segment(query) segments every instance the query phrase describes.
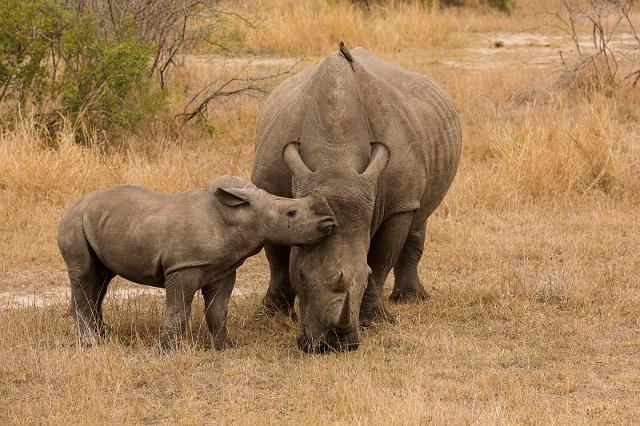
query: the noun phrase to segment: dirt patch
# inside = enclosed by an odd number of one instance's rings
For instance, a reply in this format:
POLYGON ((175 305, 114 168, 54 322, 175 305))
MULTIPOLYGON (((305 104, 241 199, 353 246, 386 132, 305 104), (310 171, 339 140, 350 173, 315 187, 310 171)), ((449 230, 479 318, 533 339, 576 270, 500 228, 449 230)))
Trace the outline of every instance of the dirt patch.
MULTIPOLYGON (((17 309, 31 307, 45 307, 62 304, 67 304, 70 298, 70 292, 66 270, 60 266, 43 263, 27 263, 9 270, 0 271, 0 312, 10 309, 17 309)), ((268 278, 266 260, 262 254, 249 259, 237 272, 236 285, 232 293, 232 298, 243 298, 264 292, 268 278)), ((124 299, 142 296, 164 298, 164 289, 139 285, 125 280, 117 276, 110 284, 106 299, 124 299)))
MULTIPOLYGON (((67 287, 54 287, 38 293, 31 292, 11 291, 0 292, 0 312, 4 310, 37 307, 46 307, 55 305, 68 303, 70 296, 70 289, 67 287)), ((142 287, 138 288, 119 288, 108 291, 106 299, 123 299, 134 298, 142 296, 160 298, 164 298, 164 289, 149 287, 142 287)), ((249 288, 235 287, 232 293, 232 297, 239 298, 244 298, 258 292, 249 288)))
MULTIPOLYGON (((559 35, 547 35, 528 33, 502 33, 480 33, 467 35, 461 40, 464 47, 448 51, 446 57, 442 58, 438 62, 444 65, 462 69, 484 70, 498 69, 516 65, 523 65, 536 67, 561 66, 560 52, 571 52, 575 50, 573 43, 566 37, 559 35)), ((628 55, 637 54, 637 49, 633 49, 636 42, 631 34, 619 34, 611 41, 611 45, 628 55)), ((591 39, 587 36, 583 36, 579 41, 580 48, 588 51, 593 45, 591 39)))

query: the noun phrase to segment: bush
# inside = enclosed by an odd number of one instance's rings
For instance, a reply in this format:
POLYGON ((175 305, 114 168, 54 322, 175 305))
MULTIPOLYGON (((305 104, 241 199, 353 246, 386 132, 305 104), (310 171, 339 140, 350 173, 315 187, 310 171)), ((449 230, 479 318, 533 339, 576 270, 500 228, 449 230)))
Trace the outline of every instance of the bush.
POLYGON ((48 75, 48 71, 44 60, 48 57, 51 45, 51 41, 57 38, 63 25, 64 10, 54 2, 47 0, 4 0, 0 12, 0 101, 10 98, 14 98, 23 103, 30 97, 34 96, 38 98, 43 97, 48 75))
POLYGON ((140 42, 131 26, 124 26, 110 38, 104 36, 95 17, 90 14, 83 14, 71 18, 60 41, 60 53, 65 60, 65 71, 59 88, 62 110, 74 123, 96 128, 121 127, 130 127, 140 122, 147 114, 160 108, 162 104, 160 91, 152 85, 149 69, 151 50, 140 42))
MULTIPOLYGON (((211 7, 218 0, 146 0, 142 2, 126 0, 111 0, 107 2, 88 0, 3 0, 0 6, 0 102, 10 100, 22 106, 36 104, 40 117, 49 118, 44 124, 50 130, 58 130, 65 118, 81 133, 132 127, 163 106, 167 75, 175 64, 176 55, 204 41, 216 43, 207 39, 211 33, 210 25, 191 26, 191 20, 208 10, 214 18, 217 11, 211 7)), ((14 105, 3 110, 15 111, 14 105)))
POLYGON ((637 58, 640 53, 640 37, 632 17, 637 3, 632 0, 605 0, 582 2, 571 0, 563 0, 561 12, 553 16, 559 28, 565 32, 573 41, 575 49, 567 55, 560 53, 564 68, 564 72, 557 84, 561 87, 566 87, 586 92, 599 92, 614 96, 620 89, 626 90, 630 87, 636 87, 640 81, 640 69, 637 58), (589 28, 590 40, 585 40, 579 32, 579 28, 589 28), (620 43, 619 39, 622 35, 628 37, 628 42, 620 43))

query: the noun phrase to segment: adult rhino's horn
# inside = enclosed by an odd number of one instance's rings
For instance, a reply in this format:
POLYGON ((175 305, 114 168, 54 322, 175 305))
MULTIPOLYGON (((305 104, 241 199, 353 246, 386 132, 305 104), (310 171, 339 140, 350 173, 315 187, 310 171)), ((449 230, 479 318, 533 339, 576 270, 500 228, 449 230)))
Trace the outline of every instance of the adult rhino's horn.
POLYGON ((362 175, 371 177, 373 179, 377 179, 381 172, 384 170, 388 163, 390 157, 390 153, 388 148, 385 144, 377 142, 371 143, 371 156, 370 161, 366 169, 362 173, 362 175))
POLYGON ((306 165, 302 159, 299 152, 299 147, 300 143, 299 140, 290 142, 283 148, 282 156, 285 163, 289 170, 294 176, 301 177, 308 175, 312 172, 306 165))
POLYGON ((349 297, 349 292, 347 292, 340 312, 333 326, 338 330, 346 330, 350 328, 351 324, 351 315, 349 297))

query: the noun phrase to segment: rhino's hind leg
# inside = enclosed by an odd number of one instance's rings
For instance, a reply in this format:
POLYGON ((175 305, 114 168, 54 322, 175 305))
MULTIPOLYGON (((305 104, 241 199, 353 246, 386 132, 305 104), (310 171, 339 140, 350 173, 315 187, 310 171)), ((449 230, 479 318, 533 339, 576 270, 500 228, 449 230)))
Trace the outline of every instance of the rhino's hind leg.
POLYGON ((290 281, 289 272, 289 264, 290 248, 286 246, 265 245, 265 250, 270 268, 270 280, 268 288, 262 302, 269 312, 295 316, 294 309, 295 294, 290 281))
POLYGON ((412 218, 412 212, 395 214, 383 222, 372 239, 368 257, 368 263, 372 270, 372 275, 364 294, 360 311, 360 321, 363 326, 367 326, 372 323, 384 321, 394 323, 396 318, 385 308, 383 299, 384 282, 395 263, 403 246, 412 218))
POLYGON ((418 273, 418 265, 423 253, 426 232, 426 221, 410 230, 403 247, 394 267, 395 282, 393 291, 390 296, 390 300, 397 303, 410 303, 425 300, 429 297, 420 280, 418 273))
POLYGON ((100 336, 104 336, 105 330, 102 312, 102 304, 109 283, 115 275, 101 263, 86 241, 83 243, 69 248, 63 253, 67 262, 71 288, 70 314, 75 318, 80 343, 84 346, 91 346, 96 344, 100 336))

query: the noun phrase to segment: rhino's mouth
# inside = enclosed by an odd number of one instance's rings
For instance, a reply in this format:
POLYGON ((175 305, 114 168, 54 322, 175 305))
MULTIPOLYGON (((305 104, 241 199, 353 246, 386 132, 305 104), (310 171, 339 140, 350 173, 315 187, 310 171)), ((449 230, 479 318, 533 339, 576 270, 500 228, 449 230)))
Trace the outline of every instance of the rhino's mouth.
POLYGON ((324 218, 318 223, 317 229, 326 235, 330 234, 337 225, 337 223, 334 217, 332 216, 328 216, 324 218))
POLYGON ((359 338, 357 330, 344 331, 339 331, 334 328, 326 330, 319 336, 314 338, 309 336, 308 328, 303 326, 301 332, 298 334, 297 341, 299 349, 307 353, 323 354, 329 352, 340 352, 356 350, 359 346, 359 338))

